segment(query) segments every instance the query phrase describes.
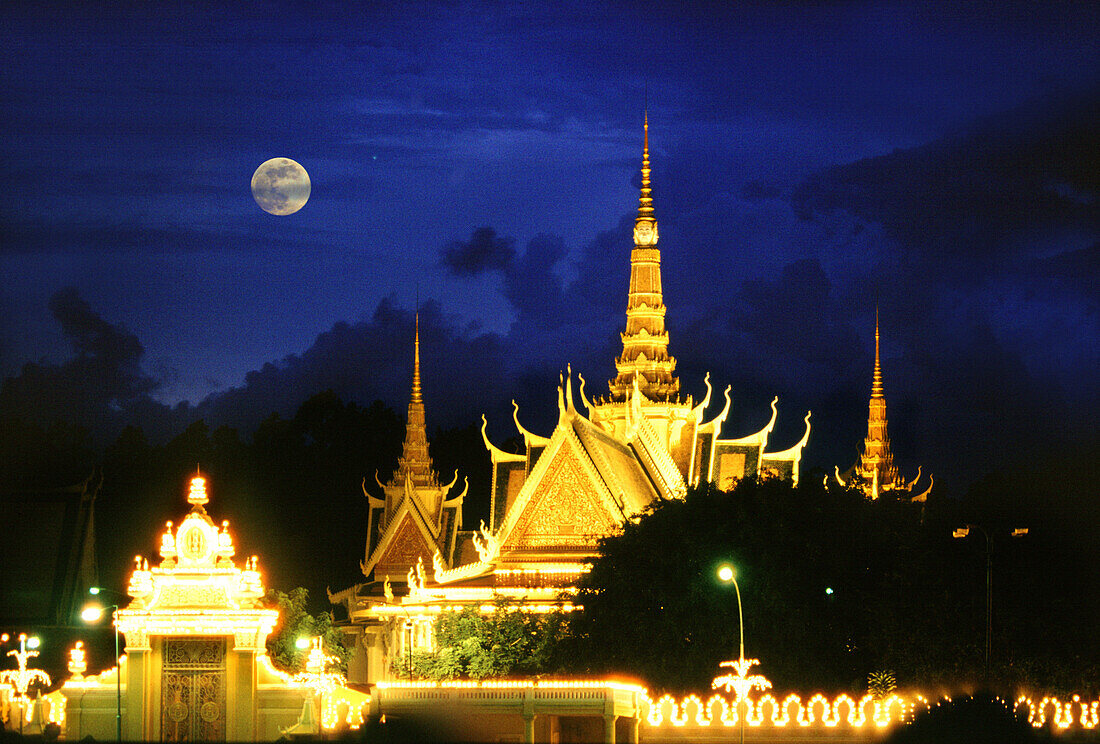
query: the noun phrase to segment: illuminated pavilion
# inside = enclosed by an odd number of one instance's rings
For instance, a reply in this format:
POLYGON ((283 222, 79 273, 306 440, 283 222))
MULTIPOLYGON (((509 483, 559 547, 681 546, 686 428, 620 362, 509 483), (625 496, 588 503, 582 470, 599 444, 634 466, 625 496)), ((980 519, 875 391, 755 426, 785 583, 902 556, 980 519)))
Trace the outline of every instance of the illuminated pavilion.
POLYGON ((76 676, 61 688, 66 700, 66 737, 73 740, 89 736, 102 740, 115 739, 116 694, 120 694, 122 738, 127 741, 242 741, 273 740, 298 721, 304 704, 313 692, 272 667, 266 653, 266 639, 277 624, 279 612, 260 605, 265 592, 255 555, 239 566, 233 559, 235 548, 225 520, 218 526, 205 509, 208 499, 205 479, 198 475, 191 480, 187 501, 193 506, 176 527, 169 520, 159 542, 160 564, 152 567, 146 558, 137 555, 127 591, 131 601, 113 614, 117 630, 125 636, 125 653, 119 666, 92 677, 76 676))
POLYGON ((880 358, 880 335, 878 311, 876 307, 875 326, 875 357, 869 406, 868 431, 858 461, 842 474, 838 468, 834 468, 836 480, 843 486, 853 485, 861 489, 869 499, 876 500, 881 495, 889 493, 923 503, 935 484, 930 474, 928 487, 921 493, 913 493, 921 474, 919 466, 916 476, 910 482, 900 476, 894 462, 887 428, 886 405, 880 358))
POLYGON ((451 497, 458 476, 442 487, 428 458, 419 364, 419 340, 415 340, 413 380, 404 450, 390 483, 377 483, 385 497, 371 496, 366 556, 361 566, 367 582, 328 596, 347 608, 349 644, 356 651, 349 666, 349 681, 370 683, 391 678, 390 664, 411 648, 432 648, 432 622, 441 612, 474 605, 488 612, 498 598, 513 598, 529 611, 551 611, 586 569, 586 560, 597 555, 597 540, 638 515, 653 501, 684 498, 689 485, 712 481, 727 489, 742 477, 783 477, 798 482, 801 454, 811 432, 807 413, 803 438, 787 450, 769 452, 766 447, 778 413, 773 399, 769 423, 749 436, 724 440, 720 434, 731 405, 728 385, 721 411, 709 418, 704 414, 713 397, 708 375, 706 396, 700 403, 681 396, 665 322, 657 220, 653 211, 647 119, 643 147, 641 195, 635 224, 622 351, 606 397, 588 400, 582 375, 575 395, 571 369, 561 378, 557 392, 559 421, 548 437, 532 433, 520 424, 518 406, 513 402, 513 419, 525 445, 521 455, 498 449, 481 429, 493 465, 490 520, 476 531, 462 531, 461 506, 465 492, 451 497))

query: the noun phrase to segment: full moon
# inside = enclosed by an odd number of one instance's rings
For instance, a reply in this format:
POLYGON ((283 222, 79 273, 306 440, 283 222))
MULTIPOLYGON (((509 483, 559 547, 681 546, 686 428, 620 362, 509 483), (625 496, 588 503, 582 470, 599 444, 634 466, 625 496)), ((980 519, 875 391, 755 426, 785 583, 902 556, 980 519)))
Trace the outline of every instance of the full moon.
POLYGON ((251 181, 251 190, 256 203, 265 211, 273 215, 282 216, 292 214, 301 209, 307 201, 311 192, 311 183, 307 172, 300 164, 293 160, 279 157, 267 160, 256 169, 251 181))

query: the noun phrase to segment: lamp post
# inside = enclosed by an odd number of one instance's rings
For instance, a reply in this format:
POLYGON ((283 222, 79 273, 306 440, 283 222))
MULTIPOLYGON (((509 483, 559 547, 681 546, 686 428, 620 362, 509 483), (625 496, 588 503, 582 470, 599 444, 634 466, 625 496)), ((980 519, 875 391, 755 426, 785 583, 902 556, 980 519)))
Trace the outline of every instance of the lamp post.
MULTIPOLYGON (((15 692, 14 700, 19 702, 19 730, 22 734, 30 686, 35 683, 42 684, 48 687, 50 683, 50 677, 44 671, 35 669, 27 669, 27 661, 40 653, 36 650, 40 644, 40 639, 36 636, 28 636, 24 632, 18 635, 19 651, 9 650, 7 655, 15 657, 18 665, 18 671, 5 671, 0 674, 0 683, 13 685, 15 692)), ((9 634, 5 633, 0 636, 0 642, 7 642, 10 638, 9 634)))
MULTIPOLYGON (((116 667, 116 741, 122 742, 121 729, 121 662, 119 650, 119 635, 117 623, 113 617, 114 613, 120 609, 118 604, 105 605, 92 604, 85 607, 81 613, 82 620, 89 623, 95 622, 101 619, 106 609, 112 609, 112 624, 114 636, 116 667)), ((95 596, 105 592, 119 594, 115 592, 111 592, 100 587, 90 587, 89 594, 95 596)))
MULTIPOLYGON (((992 536, 983 526, 975 524, 968 524, 954 530, 952 536, 957 539, 968 537, 970 529, 977 529, 984 535, 986 543, 986 625, 984 667, 984 678, 988 685, 990 677, 989 671, 990 667, 991 644, 992 610, 992 536)), ((1010 533, 1010 537, 1021 537, 1028 533, 1028 528, 1016 528, 1010 533)))
MULTIPOLYGON (((744 629, 742 605, 739 589, 736 578, 736 570, 731 564, 722 564, 717 571, 717 576, 719 580, 726 584, 733 583, 737 597, 739 618, 739 632, 740 636, 739 655, 739 661, 743 664, 745 659, 744 646, 744 629)), ((744 744, 744 720, 746 715, 741 713, 740 706, 738 704, 738 713, 740 732, 740 743, 744 744)))

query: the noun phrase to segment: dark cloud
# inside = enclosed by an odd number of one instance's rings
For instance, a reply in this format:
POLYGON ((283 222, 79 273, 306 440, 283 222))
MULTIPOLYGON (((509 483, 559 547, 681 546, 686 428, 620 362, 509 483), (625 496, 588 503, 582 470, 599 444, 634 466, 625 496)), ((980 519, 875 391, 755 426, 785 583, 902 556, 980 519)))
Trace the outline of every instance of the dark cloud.
MULTIPOLYGON (((368 404, 378 399, 400 412, 408 406, 412 374, 414 326, 414 312, 397 308, 389 298, 379 303, 369 319, 356 323, 339 322, 317 337, 311 346, 299 355, 292 355, 247 374, 244 385, 211 396, 196 407, 196 413, 214 425, 227 424, 248 431, 258 424, 257 416, 275 412, 285 416, 292 415, 302 401, 321 391, 331 390, 344 400, 368 404)), ((473 334, 459 328, 442 314, 439 304, 431 300, 420 307, 420 333, 423 387, 430 428, 464 426, 488 410, 504 409, 507 403, 489 391, 507 391, 507 386, 502 339, 492 334, 473 334)))
POLYGON ((514 239, 509 237, 498 237, 493 227, 480 227, 475 229, 468 241, 453 241, 444 247, 442 254, 442 262, 451 272, 458 276, 475 276, 487 271, 507 269, 515 256, 514 239))
POLYGON ((913 261, 935 261, 939 270, 961 277, 971 274, 975 262, 995 257, 1003 259, 1047 249, 1041 234, 1100 236, 1100 93, 1099 89, 1085 96, 1054 100, 1040 99, 990 118, 964 132, 929 144, 826 169, 806 179, 794 192, 791 205, 803 220, 842 209, 864 220, 882 224, 913 261))
POLYGON ((109 436, 119 430, 133 407, 149 401, 149 394, 160 384, 142 368, 143 347, 137 337, 120 325, 111 324, 94 311, 71 286, 58 292, 49 301, 50 310, 70 342, 75 356, 62 364, 43 362, 26 364, 18 375, 5 379, 0 390, 0 419, 19 419, 44 424, 61 420, 87 427, 100 437, 109 436))

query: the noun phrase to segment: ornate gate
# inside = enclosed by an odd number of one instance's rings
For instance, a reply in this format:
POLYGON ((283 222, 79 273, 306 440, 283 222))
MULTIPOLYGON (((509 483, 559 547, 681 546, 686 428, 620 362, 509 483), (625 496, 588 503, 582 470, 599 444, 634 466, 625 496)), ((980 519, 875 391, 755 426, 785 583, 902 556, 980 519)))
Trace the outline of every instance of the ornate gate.
POLYGON ((163 648, 161 737, 163 741, 224 741, 226 734, 225 716, 226 710, 225 687, 225 639, 191 638, 165 638, 163 648))

